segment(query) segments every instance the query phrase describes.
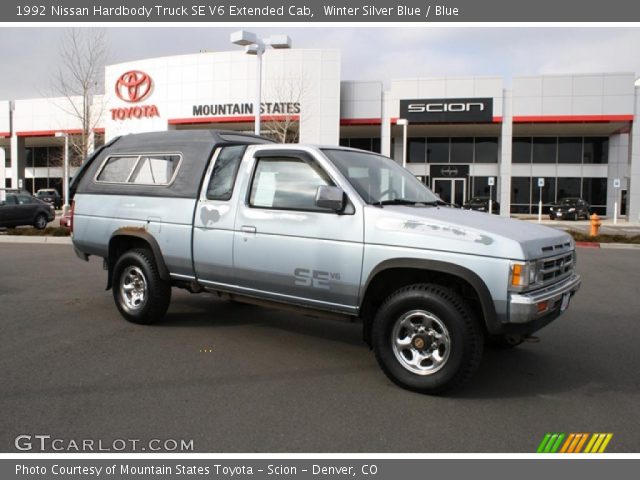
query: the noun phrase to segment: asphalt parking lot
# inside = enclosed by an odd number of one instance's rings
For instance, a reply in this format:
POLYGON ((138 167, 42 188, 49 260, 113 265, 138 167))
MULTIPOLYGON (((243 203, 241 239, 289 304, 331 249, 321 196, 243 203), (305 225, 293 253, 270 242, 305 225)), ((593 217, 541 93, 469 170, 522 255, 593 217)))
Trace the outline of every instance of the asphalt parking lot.
POLYGON ((541 343, 528 343, 510 351, 487 350, 478 374, 464 390, 450 397, 429 397, 405 391, 388 382, 361 338, 359 326, 215 300, 210 296, 174 291, 173 303, 164 323, 148 327, 129 324, 116 312, 99 259, 86 263, 76 259, 69 246, 0 244, 0 452, 15 452, 14 439, 21 434, 110 441, 114 439, 191 439, 197 452, 534 452, 546 432, 613 432, 607 452, 640 452, 640 358, 638 346, 640 342, 640 253, 636 250, 579 249, 578 269, 585 281, 567 314, 540 332, 541 343))

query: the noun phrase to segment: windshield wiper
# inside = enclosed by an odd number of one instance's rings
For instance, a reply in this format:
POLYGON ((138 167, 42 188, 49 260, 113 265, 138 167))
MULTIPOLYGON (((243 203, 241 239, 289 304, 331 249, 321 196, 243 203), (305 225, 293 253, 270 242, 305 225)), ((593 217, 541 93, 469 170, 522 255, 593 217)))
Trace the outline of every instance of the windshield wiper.
POLYGON ((402 199, 391 199, 389 200, 384 200, 376 202, 371 203, 371 205, 381 207, 387 205, 400 205, 421 206, 426 206, 437 205, 433 202, 422 202, 410 200, 402 199))
POLYGON ((433 200, 435 201, 421 202, 421 203, 425 205, 434 206, 453 206, 453 204, 451 203, 446 202, 442 200, 433 200))

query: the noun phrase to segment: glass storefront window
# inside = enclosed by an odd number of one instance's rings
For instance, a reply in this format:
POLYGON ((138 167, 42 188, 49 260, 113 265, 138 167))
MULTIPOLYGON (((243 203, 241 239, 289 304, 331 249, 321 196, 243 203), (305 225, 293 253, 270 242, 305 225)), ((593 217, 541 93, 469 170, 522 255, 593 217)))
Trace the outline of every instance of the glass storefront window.
POLYGON ((408 145, 407 154, 409 163, 426 163, 426 138, 408 138, 408 145))
POLYGON ((577 177, 558 177, 557 180, 557 199, 568 197, 581 197, 581 179, 577 177))
POLYGON ((582 155, 582 137, 560 137, 558 141, 558 163, 573 163, 577 164, 581 163, 582 155))
POLYGON ((427 159, 428 163, 449 163, 449 138, 427 138, 427 159))
POLYGON ((593 206, 606 206, 607 186, 607 178, 584 178, 583 181, 582 198, 588 202, 593 206))
POLYGON ((351 138, 349 147, 353 148, 370 151, 371 147, 371 139, 369 138, 351 138))
POLYGON ((380 153, 380 138, 373 137, 375 138, 340 138, 339 143, 340 147, 341 146, 360 149, 373 152, 380 153))
POLYGON ((461 138, 451 138, 451 163, 473 163, 474 143, 473 137, 465 137, 461 138))
POLYGON ((532 139, 529 137, 514 137, 512 145, 512 163, 531 163, 532 139))
POLYGON ((557 137, 533 137, 532 162, 534 163, 556 163, 557 153, 557 137))
MULTIPOLYGON (((489 197, 491 189, 488 184, 488 177, 476 176, 471 178, 472 184, 472 195, 470 195, 474 197, 478 196, 483 197, 489 197)), ((492 193, 492 200, 495 201, 497 200, 497 189, 494 185, 492 193)))
POLYGON ((608 137, 585 137, 584 142, 583 163, 588 164, 604 164, 608 163, 608 137))
POLYGON ((526 204, 527 207, 531 204, 531 177, 512 177, 511 182, 511 204, 526 204))
POLYGON ((474 163, 498 163, 498 137, 475 137, 475 152, 474 163))

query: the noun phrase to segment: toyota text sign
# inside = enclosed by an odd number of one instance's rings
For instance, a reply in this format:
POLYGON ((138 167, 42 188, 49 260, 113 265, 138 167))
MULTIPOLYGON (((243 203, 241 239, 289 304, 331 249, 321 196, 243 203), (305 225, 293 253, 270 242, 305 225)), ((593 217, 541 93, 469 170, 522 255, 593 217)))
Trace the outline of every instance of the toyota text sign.
POLYGON ((400 100, 400 117, 406 119, 411 123, 489 123, 493 121, 493 98, 460 98, 450 99, 427 99, 405 100, 400 100))

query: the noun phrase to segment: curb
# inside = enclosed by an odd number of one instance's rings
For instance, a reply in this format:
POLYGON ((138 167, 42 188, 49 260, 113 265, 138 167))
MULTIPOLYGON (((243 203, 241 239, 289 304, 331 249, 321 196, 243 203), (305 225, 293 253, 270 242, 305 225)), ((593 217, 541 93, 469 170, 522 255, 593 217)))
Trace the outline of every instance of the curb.
POLYGON ((71 237, 62 237, 40 236, 33 236, 11 235, 0 235, 0 244, 5 243, 37 244, 72 245, 71 237))
POLYGON ((617 249, 621 250, 625 249, 632 250, 640 249, 640 244, 618 243, 608 243, 586 242, 575 242, 577 248, 592 248, 613 249, 617 249))
POLYGON ((581 242, 576 241, 575 243, 576 247, 587 248, 600 248, 601 243, 591 242, 585 242, 581 241, 581 242))

